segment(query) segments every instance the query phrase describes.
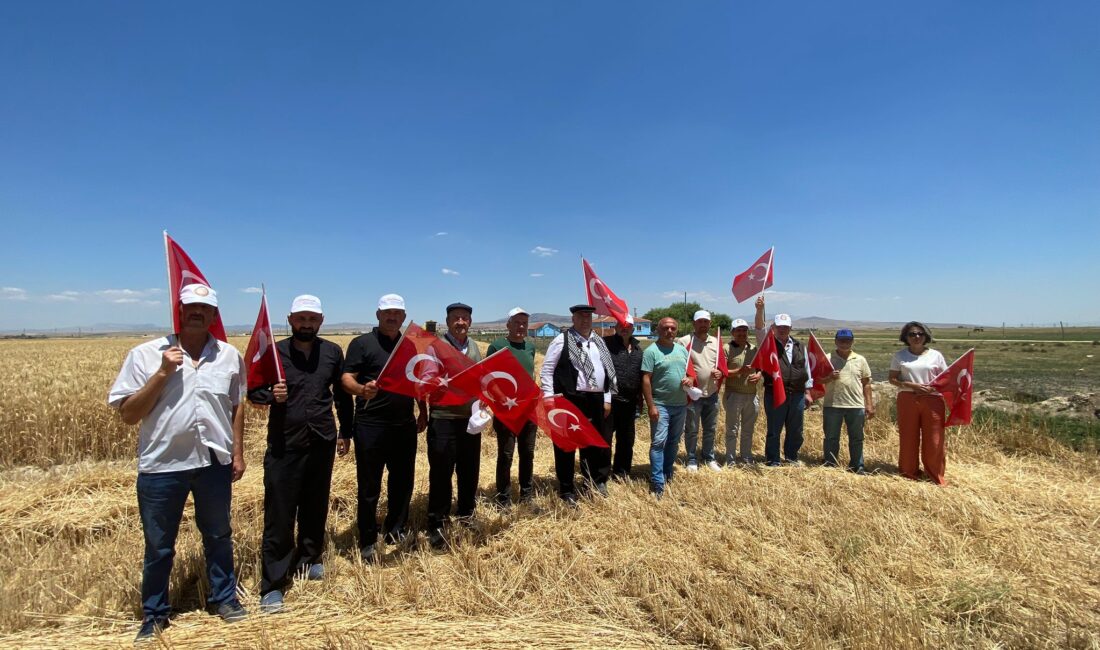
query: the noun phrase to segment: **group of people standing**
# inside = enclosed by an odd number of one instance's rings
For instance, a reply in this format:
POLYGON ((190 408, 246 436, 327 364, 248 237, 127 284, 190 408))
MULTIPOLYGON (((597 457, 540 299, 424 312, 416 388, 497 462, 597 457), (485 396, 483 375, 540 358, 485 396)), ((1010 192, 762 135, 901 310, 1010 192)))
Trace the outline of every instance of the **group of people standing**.
MULTIPOLYGON (((325 529, 334 459, 354 449, 358 490, 357 515, 360 559, 378 562, 386 544, 408 544, 418 432, 426 430, 429 479, 426 540, 435 548, 446 548, 453 524, 472 521, 480 474, 481 434, 468 432, 473 403, 443 406, 380 389, 377 380, 400 339, 405 316, 405 300, 397 294, 382 295, 376 308, 377 328, 352 340, 346 352, 318 335, 324 319, 320 300, 311 294, 295 297, 287 320, 293 335, 275 344, 285 370, 285 381, 246 392, 244 362, 237 350, 207 333, 217 311, 217 294, 206 285, 186 285, 180 292, 180 332, 136 346, 128 355, 108 399, 128 424, 140 423, 137 494, 146 542, 142 584, 143 622, 136 640, 149 640, 170 624, 167 592, 176 536, 188 494, 194 494, 196 521, 202 535, 210 586, 208 607, 230 623, 248 615, 237 599, 229 515, 231 484, 245 473, 242 400, 269 407, 264 465, 264 518, 260 610, 268 614, 283 610, 284 593, 294 579, 322 580, 325 529), (386 517, 379 527, 377 513, 383 475, 388 471, 386 517)), ((535 377, 535 346, 527 338, 529 312, 517 306, 508 313, 507 334, 490 343, 486 355, 511 352, 547 397, 561 393, 581 411, 609 445, 579 449, 581 482, 575 480, 577 453, 553 448, 558 494, 564 503, 575 508, 582 493, 607 497, 607 482, 631 475, 637 413, 644 409, 651 423, 649 489, 660 499, 673 475, 681 434, 686 438, 687 470, 722 469, 714 450, 720 390, 726 411, 725 464, 752 463, 752 437, 761 401, 767 418, 766 465, 799 464, 804 411, 812 385, 802 344, 790 337, 791 317, 779 314, 765 331, 763 298, 756 301, 755 344, 749 341, 748 322, 734 320, 725 371, 718 366, 719 346, 708 311, 696 312, 692 332, 680 338, 676 320, 666 317, 657 323, 658 340, 643 349, 629 317, 618 323, 613 334, 601 338, 592 328, 594 308, 584 303, 571 308, 572 326, 550 341, 539 375, 535 377), (765 336, 775 336, 780 370, 774 377, 751 368, 751 363, 765 336), (776 406, 772 393, 778 380, 786 390, 786 400, 776 406)), ((908 346, 894 357, 889 380, 899 386, 898 415, 902 443, 899 464, 903 476, 918 478, 918 457, 934 481, 943 484, 943 402, 927 384, 946 367, 941 354, 925 347, 933 340, 927 327, 913 321, 901 331, 908 346)), ((852 350, 853 332, 840 329, 831 360, 836 371, 824 379, 825 464, 836 465, 842 423, 849 431, 849 469, 863 473, 863 422, 874 414, 868 362, 852 350)), ((511 466, 518 449, 518 502, 529 505, 534 495, 535 424, 529 421, 517 432, 494 418, 492 430, 497 440, 495 504, 512 507, 511 466)), ((476 363, 483 355, 469 336, 473 307, 457 301, 446 307, 446 331, 441 338, 476 363)))

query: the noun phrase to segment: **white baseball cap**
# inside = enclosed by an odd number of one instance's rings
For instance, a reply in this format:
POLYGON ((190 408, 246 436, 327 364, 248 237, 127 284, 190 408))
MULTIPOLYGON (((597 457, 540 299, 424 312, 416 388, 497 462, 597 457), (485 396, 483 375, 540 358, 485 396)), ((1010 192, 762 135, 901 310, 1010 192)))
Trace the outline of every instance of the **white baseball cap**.
POLYGON ((307 294, 297 296, 293 299, 290 311, 291 314, 302 312, 311 312, 319 315, 323 315, 320 299, 315 296, 307 294))
POLYGON ((747 322, 744 319, 738 318, 733 320, 732 324, 732 328, 735 329, 740 327, 744 327, 748 328, 749 326, 747 322))
POLYGON ((216 292, 208 286, 201 284, 189 284, 181 287, 179 296, 181 304, 205 304, 216 308, 218 307, 216 292))
POLYGON ((693 318, 693 322, 701 319, 711 320, 711 315, 709 311, 705 310, 699 310, 695 312, 693 318))
POLYGON ((396 309, 405 310, 405 302, 402 296, 395 294, 386 294, 379 299, 378 306, 378 310, 396 309))
POLYGON ((634 318, 632 315, 628 314, 626 317, 624 322, 627 324, 633 325, 635 322, 634 318))
POLYGON ((777 326, 792 326, 792 320, 790 315, 781 313, 776 315, 774 319, 774 324, 777 326))
POLYGON ((511 309, 508 313, 508 319, 518 315, 531 315, 526 310, 518 306, 511 309))

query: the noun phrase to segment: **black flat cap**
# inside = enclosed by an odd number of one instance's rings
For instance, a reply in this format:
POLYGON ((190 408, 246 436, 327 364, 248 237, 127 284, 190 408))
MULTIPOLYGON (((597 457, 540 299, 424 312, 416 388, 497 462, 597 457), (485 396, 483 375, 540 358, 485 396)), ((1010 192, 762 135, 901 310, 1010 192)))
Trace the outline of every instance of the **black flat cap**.
POLYGON ((449 315, 452 310, 458 309, 462 309, 466 310, 472 314, 472 307, 464 303, 458 302, 449 304, 446 308, 446 313, 449 315))
POLYGON ((586 304, 578 304, 570 307, 571 314, 587 312, 591 313, 595 311, 595 309, 593 306, 586 304))

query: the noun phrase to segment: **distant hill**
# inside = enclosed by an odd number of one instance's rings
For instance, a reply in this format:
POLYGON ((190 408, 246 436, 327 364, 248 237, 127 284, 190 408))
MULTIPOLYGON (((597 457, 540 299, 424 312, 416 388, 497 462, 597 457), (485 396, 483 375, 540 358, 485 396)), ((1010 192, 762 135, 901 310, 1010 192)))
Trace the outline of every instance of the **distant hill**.
MULTIPOLYGON (((797 329, 818 329, 835 330, 843 327, 855 329, 899 329, 904 325, 905 321, 892 322, 888 321, 841 320, 815 316, 793 318, 793 327, 797 329)), ((969 329, 976 326, 971 324, 949 323, 936 323, 930 322, 925 324, 930 328, 954 328, 961 327, 969 329)))

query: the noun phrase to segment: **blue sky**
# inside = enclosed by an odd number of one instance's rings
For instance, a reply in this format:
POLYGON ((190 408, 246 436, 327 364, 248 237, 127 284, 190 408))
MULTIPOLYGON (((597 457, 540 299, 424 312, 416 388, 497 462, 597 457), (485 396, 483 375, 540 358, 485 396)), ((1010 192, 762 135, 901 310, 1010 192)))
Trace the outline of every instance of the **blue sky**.
POLYGON ((330 321, 371 321, 378 296, 391 291, 405 295, 412 320, 438 319, 449 301, 468 301, 482 321, 502 317, 510 306, 560 313, 584 298, 580 259, 583 254, 612 289, 641 312, 687 294, 715 311, 750 314, 730 296, 729 282, 770 246, 776 246, 776 283, 768 311, 856 319, 978 322, 1100 322, 1100 2, 597 3, 546 2, 303 3, 4 2, 0 14, 0 329, 73 326, 107 322, 168 324, 161 230, 179 240, 218 290, 227 323, 251 323, 259 298, 248 290, 266 282, 273 311, 282 314, 298 292, 320 295, 330 321))

